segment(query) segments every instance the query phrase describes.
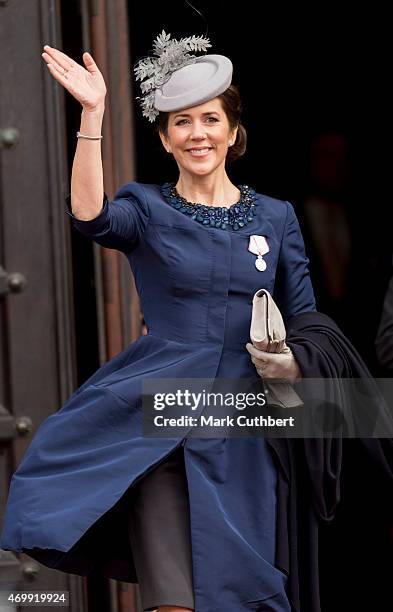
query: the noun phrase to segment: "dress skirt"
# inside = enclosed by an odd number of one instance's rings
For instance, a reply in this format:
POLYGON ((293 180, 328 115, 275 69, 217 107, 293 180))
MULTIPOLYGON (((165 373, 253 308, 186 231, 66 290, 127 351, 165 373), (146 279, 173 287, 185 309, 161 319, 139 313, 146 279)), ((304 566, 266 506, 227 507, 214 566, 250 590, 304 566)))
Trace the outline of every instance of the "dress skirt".
POLYGON ((128 529, 141 596, 143 610, 154 610, 162 605, 171 605, 194 609, 190 517, 187 481, 185 470, 183 446, 180 446, 152 471, 135 485, 131 490, 128 529))

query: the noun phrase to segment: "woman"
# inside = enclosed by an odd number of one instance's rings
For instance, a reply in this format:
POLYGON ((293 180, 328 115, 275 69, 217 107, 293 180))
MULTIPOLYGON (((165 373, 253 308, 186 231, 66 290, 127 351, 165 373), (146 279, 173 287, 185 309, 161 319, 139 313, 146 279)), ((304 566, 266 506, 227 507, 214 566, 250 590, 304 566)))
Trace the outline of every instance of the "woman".
POLYGON ((142 380, 157 378, 246 379, 257 375, 297 380, 301 373, 293 354, 274 355, 255 349, 249 342, 252 297, 261 286, 273 294, 285 319, 302 312, 315 311, 315 301, 300 229, 291 204, 256 193, 249 186, 235 186, 227 175, 225 163, 238 158, 245 151, 245 131, 240 122, 240 102, 237 90, 231 85, 232 64, 226 57, 214 55, 193 56, 189 50, 206 51, 208 40, 195 37, 177 42, 164 33, 154 42, 155 57, 140 62, 135 72, 142 83, 144 115, 152 121, 159 115, 159 133, 163 146, 174 157, 180 174, 176 183, 162 186, 130 182, 120 188, 111 203, 104 192, 100 143, 106 91, 104 80, 90 53, 83 54, 85 69, 60 51, 46 45, 42 55, 53 77, 82 104, 82 119, 72 172, 68 211, 76 228, 99 244, 125 252, 135 277, 148 332, 100 368, 64 405, 41 425, 12 479, 1 545, 4 549, 24 551, 51 567, 83 575, 93 571, 121 580, 139 582, 144 610, 216 612, 267 611, 290 612, 286 572, 276 564, 277 465, 264 437, 168 438, 143 437, 141 419, 142 380))

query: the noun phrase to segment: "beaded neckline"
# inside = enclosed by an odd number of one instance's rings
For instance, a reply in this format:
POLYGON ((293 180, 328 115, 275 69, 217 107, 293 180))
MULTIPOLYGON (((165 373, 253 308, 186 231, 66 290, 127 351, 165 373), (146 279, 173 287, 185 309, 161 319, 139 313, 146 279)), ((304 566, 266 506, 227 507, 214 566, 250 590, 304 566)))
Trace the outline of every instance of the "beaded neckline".
POLYGON ((174 183, 166 183, 161 187, 161 191, 167 201, 172 207, 189 216, 201 224, 226 230, 229 229, 238 230, 247 225, 251 222, 256 214, 256 206, 258 202, 255 191, 247 185, 239 185, 240 195, 240 200, 229 207, 219 207, 197 203, 191 203, 178 194, 174 183))

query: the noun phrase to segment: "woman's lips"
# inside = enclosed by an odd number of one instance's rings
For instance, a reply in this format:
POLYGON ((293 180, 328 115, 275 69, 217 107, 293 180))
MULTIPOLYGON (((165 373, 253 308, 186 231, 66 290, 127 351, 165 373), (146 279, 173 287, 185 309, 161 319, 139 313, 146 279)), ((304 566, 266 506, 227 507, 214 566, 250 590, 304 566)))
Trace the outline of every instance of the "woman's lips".
POLYGON ((189 152, 191 156, 196 157, 206 157, 209 153, 211 150, 211 148, 209 147, 203 147, 205 148, 191 149, 187 150, 188 154, 189 152))

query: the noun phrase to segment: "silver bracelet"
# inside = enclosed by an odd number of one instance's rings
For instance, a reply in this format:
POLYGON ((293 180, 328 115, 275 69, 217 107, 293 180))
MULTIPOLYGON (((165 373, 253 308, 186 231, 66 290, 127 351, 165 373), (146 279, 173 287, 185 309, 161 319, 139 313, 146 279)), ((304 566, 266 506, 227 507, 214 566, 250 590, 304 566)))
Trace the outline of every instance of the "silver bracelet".
POLYGON ((98 136, 92 136, 84 135, 82 134, 78 131, 76 135, 78 139, 79 138, 82 138, 94 140, 102 139, 103 137, 102 135, 98 136))

